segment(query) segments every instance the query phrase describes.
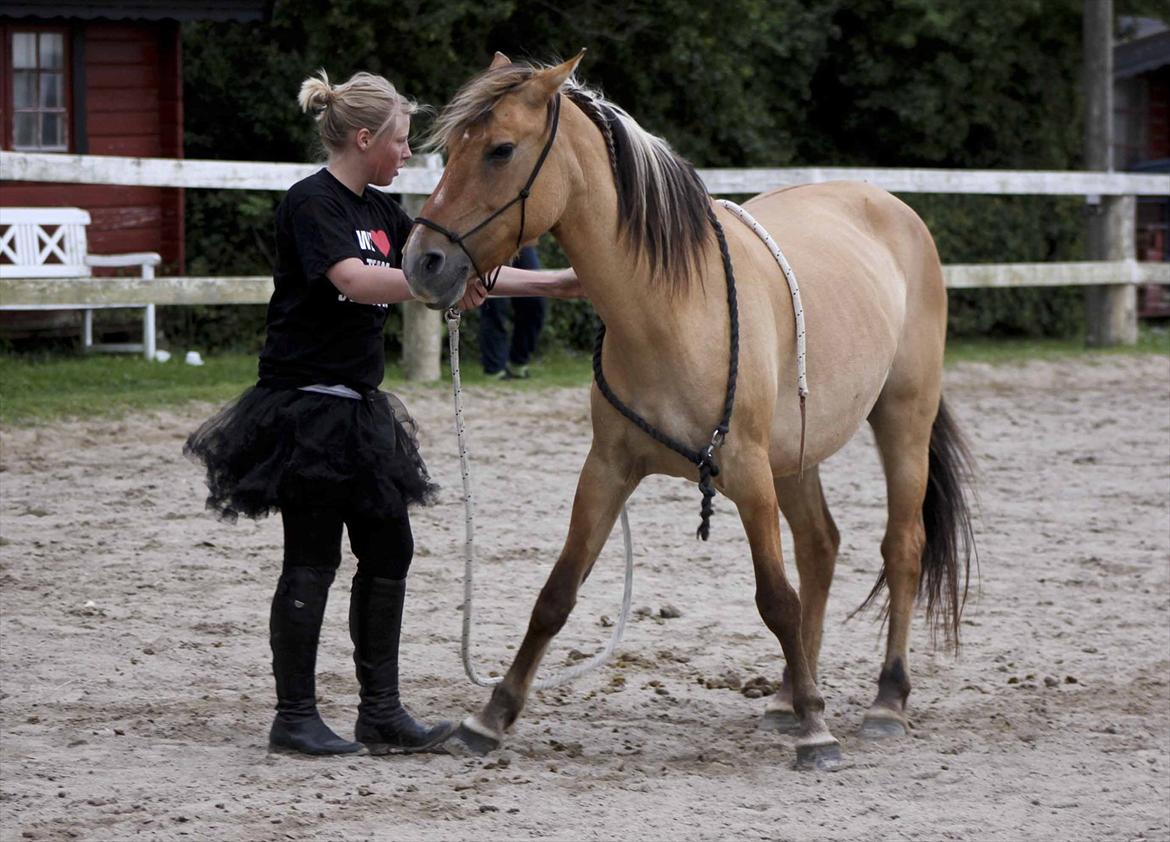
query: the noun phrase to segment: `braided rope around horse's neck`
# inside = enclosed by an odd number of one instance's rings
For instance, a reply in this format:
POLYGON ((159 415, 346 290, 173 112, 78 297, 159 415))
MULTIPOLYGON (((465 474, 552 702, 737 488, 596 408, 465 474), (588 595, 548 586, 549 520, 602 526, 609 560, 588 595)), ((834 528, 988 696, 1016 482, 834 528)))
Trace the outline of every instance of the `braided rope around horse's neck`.
MULTIPOLYGON (((472 683, 486 687, 500 684, 502 677, 486 678, 480 676, 471 660, 471 643, 473 620, 474 513, 469 460, 463 416, 462 395, 459 361, 459 335, 460 315, 457 310, 450 310, 447 314, 455 419, 465 504, 465 560, 463 614, 461 651, 465 672, 472 683)), ((621 514, 625 560, 624 588, 620 613, 609 641, 604 650, 591 658, 554 675, 533 682, 531 690, 540 690, 559 686, 575 679, 601 666, 611 657, 621 640, 631 607, 633 574, 632 541, 627 509, 624 505, 621 514)))

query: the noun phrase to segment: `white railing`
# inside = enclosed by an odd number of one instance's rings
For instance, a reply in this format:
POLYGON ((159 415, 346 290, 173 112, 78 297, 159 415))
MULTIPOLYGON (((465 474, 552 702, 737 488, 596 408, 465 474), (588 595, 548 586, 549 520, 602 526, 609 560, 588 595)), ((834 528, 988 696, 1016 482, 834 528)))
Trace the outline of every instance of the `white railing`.
MULTIPOLYGON (((0 309, 41 309, 54 306, 64 308, 102 305, 114 300, 125 306, 162 305, 222 305, 267 303, 273 290, 273 279, 269 276, 166 276, 147 281, 132 277, 112 278, 77 277, 73 278, 54 278, 0 279, 0 309)), ((993 264, 952 264, 943 267, 946 287, 954 289, 1063 286, 1121 285, 1170 282, 1170 264, 1124 260, 1088 262, 993 264)))
MULTIPOLYGON (((701 169, 697 171, 713 195, 754 194, 779 187, 838 180, 863 180, 892 192, 1021 195, 1144 195, 1161 196, 1170 193, 1170 176, 1111 172, 971 170, 800 167, 777 169, 701 169)), ((244 189, 283 191, 322 165, 308 164, 162 159, 34 153, 0 152, 0 180, 215 189, 244 189)), ((423 196, 432 193, 442 173, 439 155, 418 155, 399 174, 390 192, 423 196)))
MULTIPOLYGON (((1170 283, 1170 263, 1137 263, 1134 244, 1135 197, 1170 195, 1170 176, 1112 172, 1023 171, 806 167, 777 169, 703 169, 698 172, 712 194, 754 194, 779 187, 836 180, 861 180, 894 192, 956 194, 1085 196, 1089 203, 1103 206, 1110 225, 1107 262, 949 265, 943 268, 948 288, 980 288, 1034 286, 1082 286, 1111 290, 1127 290, 1127 297, 1111 297, 1110 316, 1120 324, 1119 335, 1137 335, 1133 288, 1138 283, 1170 283)), ((242 189, 283 191, 321 165, 137 158, 36 153, 0 152, 0 180, 204 189, 242 189)), ((271 292, 271 277, 156 277, 148 289, 134 279, 0 279, 0 309, 18 309, 45 304, 80 305, 104 303, 147 304, 233 304, 266 302, 271 292)), ((405 337, 407 375, 426 380, 439 377, 439 314, 408 304, 405 337)), ((416 212, 443 174, 439 155, 417 156, 398 176, 391 191, 404 195, 408 211, 416 212)))

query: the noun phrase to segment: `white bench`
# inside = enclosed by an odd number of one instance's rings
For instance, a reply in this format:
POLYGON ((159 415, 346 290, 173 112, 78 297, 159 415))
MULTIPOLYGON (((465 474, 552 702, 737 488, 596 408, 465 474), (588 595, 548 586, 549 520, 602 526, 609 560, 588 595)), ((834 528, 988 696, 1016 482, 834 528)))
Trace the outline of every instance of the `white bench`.
MULTIPOLYGON (((94 267, 139 267, 142 279, 154 279, 154 268, 162 261, 158 253, 141 253, 114 255, 90 255, 87 249, 86 227, 92 221, 89 213, 80 208, 0 207, 0 278, 89 278, 94 267)), ((84 313, 82 342, 85 351, 142 352, 147 359, 154 359, 156 349, 155 304, 145 306, 143 320, 143 341, 139 343, 93 343, 93 309, 129 306, 112 303, 77 305, 84 313)), ((74 309, 67 304, 41 304, 12 305, 6 309, 38 310, 74 309)))

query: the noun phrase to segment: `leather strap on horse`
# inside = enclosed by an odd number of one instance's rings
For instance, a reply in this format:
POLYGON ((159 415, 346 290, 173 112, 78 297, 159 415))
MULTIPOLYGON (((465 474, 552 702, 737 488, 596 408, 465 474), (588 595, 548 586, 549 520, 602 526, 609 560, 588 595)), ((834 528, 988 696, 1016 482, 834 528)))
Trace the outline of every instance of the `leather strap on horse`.
POLYGON ((604 322, 600 326, 594 347, 593 364, 595 380, 600 391, 616 410, 655 440, 666 446, 697 466, 699 471, 699 487, 702 495, 700 524, 695 535, 702 540, 708 540, 715 491, 712 480, 719 474, 719 467, 715 461, 715 450, 722 445, 728 433, 735 395, 738 370, 739 338, 738 309, 733 268, 724 232, 712 209, 709 205, 706 213, 717 237, 726 280, 730 327, 730 355, 726 394, 721 422, 714 429, 709 443, 701 450, 694 449, 657 429, 615 395, 604 376, 601 359, 605 329, 604 322))

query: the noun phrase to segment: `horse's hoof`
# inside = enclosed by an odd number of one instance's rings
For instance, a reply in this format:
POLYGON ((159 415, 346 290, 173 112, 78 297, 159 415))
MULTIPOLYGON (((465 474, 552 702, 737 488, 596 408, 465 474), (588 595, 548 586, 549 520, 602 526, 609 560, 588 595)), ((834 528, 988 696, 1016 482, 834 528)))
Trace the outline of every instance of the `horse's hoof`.
POLYGON ((841 752, 840 745, 833 739, 831 742, 809 745, 797 745, 797 755, 794 768, 800 771, 810 771, 833 772, 846 768, 850 765, 841 752))
POLYGON ((903 737, 908 734, 908 727, 904 720, 893 716, 880 716, 866 715, 859 730, 859 736, 868 739, 887 739, 903 737))
POLYGON ((777 709, 778 710, 766 710, 761 719, 759 725, 760 730, 773 731, 788 733, 797 731, 800 724, 799 720, 793 711, 777 709))
POLYGON ((487 732, 471 718, 462 722, 452 737, 463 744, 469 751, 478 756, 483 756, 500 747, 501 739, 487 732))

